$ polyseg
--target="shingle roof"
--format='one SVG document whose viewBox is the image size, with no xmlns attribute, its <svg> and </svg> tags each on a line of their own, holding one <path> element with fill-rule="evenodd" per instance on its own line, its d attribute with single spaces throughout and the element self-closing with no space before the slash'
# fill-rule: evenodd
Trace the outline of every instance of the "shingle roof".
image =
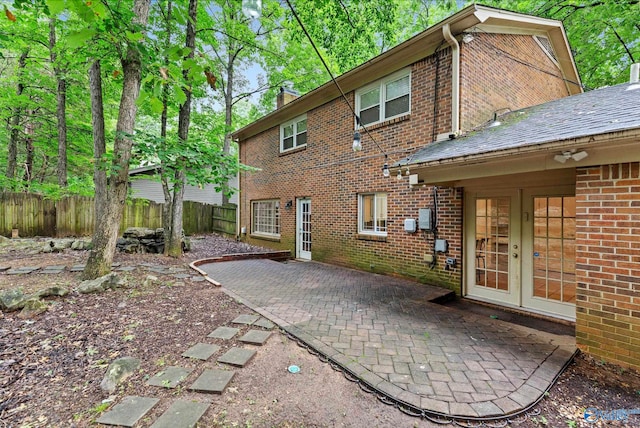
<svg viewBox="0 0 640 428">
<path fill-rule="evenodd" d="M 501 125 L 482 129 L 456 139 L 429 143 L 410 156 L 399 161 L 395 166 L 410 165 L 442 161 L 471 156 L 488 154 L 567 140 L 640 128 L 640 84 L 625 83 L 559 99 L 554 101 L 509 113 L 499 118 Z"/>
</svg>

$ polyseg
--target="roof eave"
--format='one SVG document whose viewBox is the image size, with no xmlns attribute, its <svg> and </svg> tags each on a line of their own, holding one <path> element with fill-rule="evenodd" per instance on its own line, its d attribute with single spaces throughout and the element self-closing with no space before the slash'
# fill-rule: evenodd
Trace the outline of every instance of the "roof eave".
<svg viewBox="0 0 640 428">
<path fill-rule="evenodd" d="M 339 76 L 336 80 L 345 94 L 387 75 L 394 71 L 410 65 L 432 54 L 443 41 L 442 28 L 448 23 L 453 34 L 459 34 L 468 29 L 479 24 L 510 26 L 523 26 L 531 30 L 539 29 L 543 33 L 545 28 L 553 44 L 561 52 L 556 52 L 565 79 L 579 82 L 579 78 L 574 64 L 566 37 L 561 23 L 552 20 L 525 15 L 479 5 L 473 4 L 384 53 Z M 330 81 L 252 123 L 232 133 L 232 139 L 241 142 L 341 96 L 340 92 L 334 82 Z"/>
</svg>

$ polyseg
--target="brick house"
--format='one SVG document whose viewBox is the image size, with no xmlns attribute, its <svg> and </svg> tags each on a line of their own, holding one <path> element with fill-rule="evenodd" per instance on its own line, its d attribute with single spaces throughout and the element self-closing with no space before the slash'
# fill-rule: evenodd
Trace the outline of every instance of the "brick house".
<svg viewBox="0 0 640 428">
<path fill-rule="evenodd" d="M 283 91 L 277 110 L 233 134 L 239 143 L 241 162 L 261 169 L 240 175 L 239 218 L 243 241 L 290 251 L 299 259 L 309 259 L 413 279 L 450 288 L 460 296 L 576 322 L 578 344 L 593 354 L 624 365 L 640 368 L 640 299 L 635 297 L 640 275 L 639 202 L 633 200 L 640 190 L 637 107 L 640 93 L 624 85 L 584 94 L 561 23 L 473 4 L 397 47 L 336 78 L 349 103 L 331 81 L 298 99 Z M 361 137 L 362 151 L 351 150 L 355 130 Z"/>
</svg>

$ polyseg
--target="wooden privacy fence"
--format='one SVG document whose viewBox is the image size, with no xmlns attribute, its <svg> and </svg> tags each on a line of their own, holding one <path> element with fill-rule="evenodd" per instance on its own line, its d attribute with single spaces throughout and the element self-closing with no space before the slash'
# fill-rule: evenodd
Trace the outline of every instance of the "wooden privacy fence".
<svg viewBox="0 0 640 428">
<path fill-rule="evenodd" d="M 236 225 L 236 214 L 237 206 L 234 204 L 225 204 L 221 206 L 216 205 L 212 206 L 212 230 L 223 234 L 235 236 L 237 234 Z"/>
<path fill-rule="evenodd" d="M 0 193 L 0 235 L 10 237 L 13 229 L 17 229 L 20 237 L 46 236 L 51 237 L 88 236 L 92 235 L 94 226 L 94 203 L 92 197 L 70 196 L 57 201 L 45 199 L 42 195 L 22 193 Z M 186 234 L 207 233 L 214 231 L 235 235 L 235 204 L 225 208 L 227 223 L 218 223 L 218 228 L 214 226 L 214 210 L 216 206 L 185 200 L 183 207 L 183 227 Z M 144 227 L 157 228 L 162 227 L 162 205 L 143 199 L 134 199 L 126 204 L 121 225 L 121 233 L 128 227 Z M 228 213 L 233 210 L 233 215 Z"/>
</svg>

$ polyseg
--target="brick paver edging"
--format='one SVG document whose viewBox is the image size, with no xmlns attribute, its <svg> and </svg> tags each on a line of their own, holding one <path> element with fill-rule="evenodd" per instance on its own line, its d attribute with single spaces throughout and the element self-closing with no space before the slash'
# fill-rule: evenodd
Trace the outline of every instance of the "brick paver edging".
<svg viewBox="0 0 640 428">
<path fill-rule="evenodd" d="M 198 266 L 206 264 L 230 261 L 234 261 L 252 259 L 268 259 L 276 261 L 285 261 L 291 259 L 291 252 L 288 250 L 280 250 L 282 251 L 277 251 L 253 253 L 241 253 L 229 254 L 217 257 L 200 259 L 192 262 L 188 265 L 202 275 L 205 279 L 216 287 L 220 287 L 222 285 L 208 276 L 207 272 L 201 270 Z"/>
</svg>

